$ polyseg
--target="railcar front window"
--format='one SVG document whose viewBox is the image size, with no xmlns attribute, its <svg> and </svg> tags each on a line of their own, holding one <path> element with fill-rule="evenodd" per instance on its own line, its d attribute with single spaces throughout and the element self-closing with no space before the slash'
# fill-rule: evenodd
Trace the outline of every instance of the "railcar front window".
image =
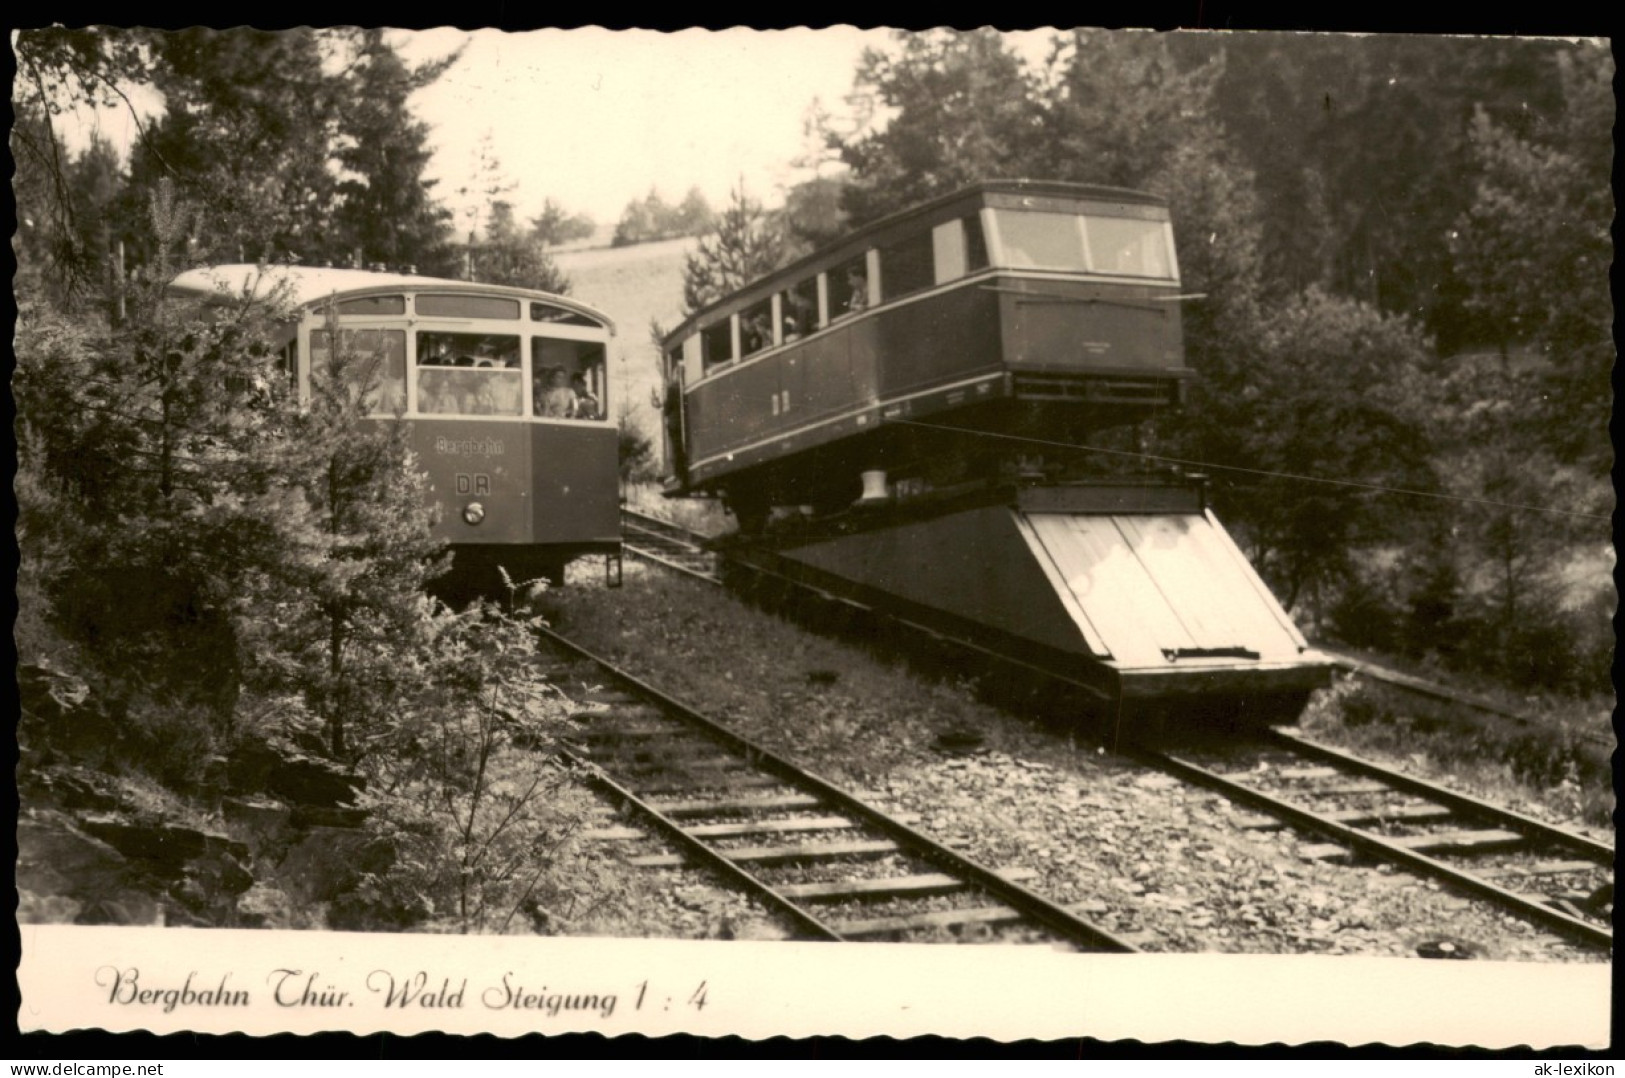
<svg viewBox="0 0 1625 1078">
<path fill-rule="evenodd" d="M 879 249 L 882 301 L 887 301 L 932 286 L 935 282 L 933 263 L 933 236 L 931 232 L 921 232 Z"/>
<path fill-rule="evenodd" d="M 605 349 L 601 343 L 534 337 L 531 341 L 532 378 L 532 414 L 539 417 L 557 419 L 598 420 L 607 416 Z"/>
<path fill-rule="evenodd" d="M 530 320 L 534 322 L 543 322 L 596 327 L 599 323 L 581 314 L 556 305 L 532 301 L 529 305 Z"/>
<path fill-rule="evenodd" d="M 1108 217 L 1087 217 L 1085 221 L 1094 272 L 1140 277 L 1169 278 L 1173 276 L 1168 254 L 1167 225 L 1163 221 Z"/>
<path fill-rule="evenodd" d="M 313 330 L 310 336 L 312 377 L 318 381 L 335 375 L 363 389 L 363 406 L 370 415 L 392 415 L 404 411 L 406 405 L 405 332 L 401 330 L 366 329 L 362 330 L 340 330 L 340 351 L 334 356 L 328 330 Z"/>
<path fill-rule="evenodd" d="M 337 306 L 339 318 L 369 318 L 404 315 L 405 311 L 405 297 L 401 295 L 380 295 L 353 299 L 340 302 Z"/>
<path fill-rule="evenodd" d="M 416 298 L 416 312 L 421 316 L 472 319 L 487 319 L 516 320 L 520 318 L 520 303 L 517 299 L 457 294 L 419 294 Z"/>
<path fill-rule="evenodd" d="M 995 213 L 998 234 L 1002 247 L 1000 264 L 1013 268 L 1084 270 L 1088 268 L 1081 231 L 1076 215 L 1062 213 L 999 210 Z"/>
<path fill-rule="evenodd" d="M 519 416 L 522 408 L 522 380 L 519 337 L 503 335 L 446 333 L 425 331 L 417 333 L 417 411 L 424 415 L 453 415 Z"/>
</svg>

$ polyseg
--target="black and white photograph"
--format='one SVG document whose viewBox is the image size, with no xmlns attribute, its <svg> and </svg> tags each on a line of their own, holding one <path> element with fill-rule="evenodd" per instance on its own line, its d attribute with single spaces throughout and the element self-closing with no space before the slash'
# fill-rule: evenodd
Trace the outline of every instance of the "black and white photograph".
<svg viewBox="0 0 1625 1078">
<path fill-rule="evenodd" d="M 1615 842 L 1612 191 L 1615 62 L 1609 41 L 1586 37 L 1097 29 L 187 29 L 45 25 L 12 33 L 16 460 L 19 1025 L 25 1031 L 921 1037 L 1191 1044 L 1605 1049 L 1610 1043 Z"/>
</svg>

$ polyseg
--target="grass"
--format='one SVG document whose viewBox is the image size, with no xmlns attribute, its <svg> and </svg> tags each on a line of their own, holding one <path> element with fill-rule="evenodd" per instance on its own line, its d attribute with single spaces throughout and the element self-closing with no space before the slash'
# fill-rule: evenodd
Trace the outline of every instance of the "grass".
<svg viewBox="0 0 1625 1078">
<path fill-rule="evenodd" d="M 681 526 L 706 537 L 714 538 L 735 531 L 738 525 L 718 500 L 699 498 L 667 498 L 662 494 L 658 485 L 653 483 L 631 483 L 625 488 L 623 494 L 627 507 Z"/>
<path fill-rule="evenodd" d="M 603 311 L 614 321 L 616 334 L 610 345 L 610 387 L 609 414 L 616 418 L 628 415 L 659 447 L 659 408 L 651 406 L 651 395 L 662 389 L 661 359 L 649 332 L 653 320 L 669 331 L 681 321 L 683 261 L 695 240 L 681 239 L 617 248 L 598 248 L 554 253 L 554 259 L 571 280 L 571 296 Z"/>
<path fill-rule="evenodd" d="M 1611 832 L 1615 799 L 1612 788 L 1611 745 L 1581 735 L 1582 724 L 1535 718 L 1531 725 L 1494 721 L 1458 706 L 1423 699 L 1402 690 L 1350 677 L 1315 697 L 1300 721 L 1305 732 L 1355 752 L 1385 757 L 1403 763 L 1406 769 L 1492 801 L 1559 821 L 1574 821 Z"/>
</svg>

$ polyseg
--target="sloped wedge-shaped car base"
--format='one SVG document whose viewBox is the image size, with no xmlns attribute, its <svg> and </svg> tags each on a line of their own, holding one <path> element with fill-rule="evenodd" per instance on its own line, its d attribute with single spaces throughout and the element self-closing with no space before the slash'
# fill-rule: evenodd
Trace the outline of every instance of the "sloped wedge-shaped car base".
<svg viewBox="0 0 1625 1078">
<path fill-rule="evenodd" d="M 1222 704 L 1268 721 L 1278 720 L 1329 679 L 1331 664 L 1307 642 L 1196 492 L 1028 488 L 1006 502 L 950 509 L 938 515 L 894 520 L 844 534 L 782 544 L 776 554 L 810 582 L 1086 684 L 1107 704 L 1126 706 Z"/>
</svg>

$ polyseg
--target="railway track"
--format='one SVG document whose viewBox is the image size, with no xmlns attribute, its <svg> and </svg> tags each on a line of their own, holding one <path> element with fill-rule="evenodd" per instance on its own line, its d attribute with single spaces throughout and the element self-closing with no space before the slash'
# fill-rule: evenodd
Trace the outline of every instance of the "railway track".
<svg viewBox="0 0 1625 1078">
<path fill-rule="evenodd" d="M 1136 754 L 1145 763 L 1260 811 L 1247 827 L 1295 827 L 1326 838 L 1326 845 L 1308 851 L 1326 859 L 1386 862 L 1496 904 L 1511 913 L 1586 946 L 1611 948 L 1613 847 L 1317 743 L 1294 730 L 1278 728 L 1263 733 L 1261 743 L 1236 743 L 1197 757 L 1145 751 Z M 676 564 L 671 567 L 711 583 L 721 584 L 720 566 L 715 561 L 703 567 Z M 1472 704 L 1446 688 L 1425 683 L 1430 695 Z M 993 656 L 1003 662 L 1032 670 L 1017 656 Z M 684 540 L 686 533 L 676 526 L 658 522 Z M 688 534 L 685 541 L 697 547 L 701 540 Z M 981 652 L 981 647 L 961 640 L 960 645 Z"/>
<path fill-rule="evenodd" d="M 680 526 L 653 516 L 622 507 L 623 549 L 628 553 L 671 570 L 720 585 L 717 555 L 704 548 L 702 538 Z"/>
<path fill-rule="evenodd" d="M 1384 862 L 1448 884 L 1584 945 L 1611 948 L 1613 848 L 1608 845 L 1325 746 L 1289 729 L 1265 731 L 1260 742 L 1235 744 L 1199 755 L 1138 752 L 1147 763 L 1265 813 L 1244 823 L 1251 828 L 1295 827 L 1328 839 L 1324 845 L 1299 851 L 1315 858 Z"/>
<path fill-rule="evenodd" d="M 913 829 L 907 822 L 765 750 L 552 631 L 542 629 L 543 639 L 619 687 L 604 709 L 577 713 L 585 734 L 570 755 L 592 765 L 596 783 L 630 816 L 664 837 L 680 851 L 632 858 L 633 863 L 657 868 L 693 862 L 707 866 L 781 916 L 804 938 L 830 940 L 990 940 L 1067 946 L 1086 951 L 1131 952 L 1137 948 L 1020 885 L 1031 871 L 990 869 Z M 607 840 L 642 838 L 641 831 L 623 827 L 600 830 L 596 837 Z"/>
</svg>

